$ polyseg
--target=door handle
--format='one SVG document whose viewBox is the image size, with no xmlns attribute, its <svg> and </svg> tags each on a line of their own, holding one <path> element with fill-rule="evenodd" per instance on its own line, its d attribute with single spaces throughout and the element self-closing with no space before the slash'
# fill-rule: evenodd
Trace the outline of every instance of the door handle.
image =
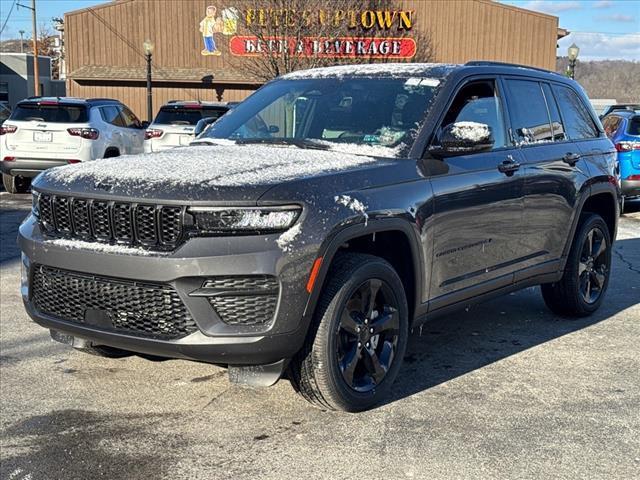
<svg viewBox="0 0 640 480">
<path fill-rule="evenodd" d="M 511 176 L 515 172 L 520 169 L 521 166 L 520 163 L 516 162 L 512 156 L 508 156 L 502 163 L 498 165 L 498 170 L 502 173 L 506 174 L 507 176 Z"/>
<path fill-rule="evenodd" d="M 569 152 L 565 154 L 565 155 L 562 159 L 564 162 L 572 166 L 573 166 L 578 162 L 582 155 L 570 152 Z"/>
</svg>

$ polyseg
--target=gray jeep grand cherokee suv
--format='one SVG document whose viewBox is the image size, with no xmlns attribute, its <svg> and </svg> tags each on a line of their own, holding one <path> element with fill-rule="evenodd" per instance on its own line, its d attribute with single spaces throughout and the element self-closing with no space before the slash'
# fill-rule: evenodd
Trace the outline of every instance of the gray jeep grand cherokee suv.
<svg viewBox="0 0 640 480">
<path fill-rule="evenodd" d="M 619 187 L 614 173 L 615 151 L 578 84 L 550 72 L 504 64 L 475 62 L 460 66 L 419 64 L 344 66 L 288 74 L 265 85 L 199 137 L 197 145 L 154 154 L 61 167 L 42 174 L 34 183 L 33 212 L 20 228 L 19 241 L 23 254 L 22 296 L 29 315 L 59 340 L 98 355 L 114 355 L 131 352 L 203 361 L 228 366 L 231 380 L 256 385 L 272 385 L 286 372 L 297 391 L 313 403 L 326 408 L 356 411 L 372 407 L 388 393 L 401 365 L 409 333 L 425 321 L 478 301 L 537 284 L 549 308 L 563 316 L 591 315 L 602 303 L 610 275 L 611 247 L 617 227 Z"/>
</svg>

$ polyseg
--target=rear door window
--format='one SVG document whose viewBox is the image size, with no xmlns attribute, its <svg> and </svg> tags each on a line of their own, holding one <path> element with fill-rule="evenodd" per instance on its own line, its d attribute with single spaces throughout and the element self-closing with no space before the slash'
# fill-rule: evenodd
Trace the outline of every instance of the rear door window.
<svg viewBox="0 0 640 480">
<path fill-rule="evenodd" d="M 509 107 L 514 138 L 518 144 L 523 145 L 541 143 L 554 141 L 554 132 L 542 87 L 538 81 L 506 79 L 506 83 L 509 99 Z"/>
<path fill-rule="evenodd" d="M 17 106 L 12 113 L 11 119 L 18 121 L 36 121 L 50 123 L 86 123 L 88 120 L 87 108 L 82 105 L 68 105 L 55 103 L 50 105 L 35 104 L 21 104 Z"/>
<path fill-rule="evenodd" d="M 557 85 L 553 85 L 553 89 L 563 117 L 565 121 L 569 137 L 573 140 L 578 140 L 598 137 L 599 133 L 587 109 L 580 98 L 575 91 L 568 87 Z"/>
<path fill-rule="evenodd" d="M 545 83 L 541 84 L 545 100 L 547 104 L 552 131 L 553 141 L 562 141 L 567 139 L 564 127 L 559 110 L 550 86 L 548 84 Z"/>
</svg>

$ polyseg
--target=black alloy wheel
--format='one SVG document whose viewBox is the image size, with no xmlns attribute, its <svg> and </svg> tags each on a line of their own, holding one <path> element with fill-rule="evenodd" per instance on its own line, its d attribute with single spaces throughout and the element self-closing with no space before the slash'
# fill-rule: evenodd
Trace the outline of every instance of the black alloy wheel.
<svg viewBox="0 0 640 480">
<path fill-rule="evenodd" d="M 562 316 L 575 317 L 587 316 L 595 312 L 602 303 L 610 278 L 612 247 L 609 228 L 601 216 L 591 213 L 583 213 L 578 226 L 569 252 L 561 279 L 554 283 L 543 284 L 541 288 L 544 301 L 550 310 Z"/>
<path fill-rule="evenodd" d="M 290 379 L 294 387 L 304 398 L 320 408 L 357 412 L 366 410 L 381 402 L 389 393 L 401 366 L 408 339 L 409 323 L 409 310 L 403 283 L 391 264 L 382 258 L 362 253 L 339 253 L 333 260 L 322 289 L 304 346 L 290 364 Z"/>
<path fill-rule="evenodd" d="M 398 345 L 400 323 L 398 309 L 389 285 L 381 279 L 368 279 L 356 289 L 343 308 L 335 338 L 337 343 L 336 348 L 339 367 L 345 382 L 354 390 L 360 392 L 368 392 L 380 384 L 389 370 L 395 358 Z"/>
<path fill-rule="evenodd" d="M 580 286 L 580 291 L 585 302 L 589 304 L 595 303 L 602 294 L 608 272 L 607 251 L 607 244 L 604 233 L 599 227 L 595 227 L 589 231 L 584 240 L 579 262 L 578 271 Z"/>
</svg>

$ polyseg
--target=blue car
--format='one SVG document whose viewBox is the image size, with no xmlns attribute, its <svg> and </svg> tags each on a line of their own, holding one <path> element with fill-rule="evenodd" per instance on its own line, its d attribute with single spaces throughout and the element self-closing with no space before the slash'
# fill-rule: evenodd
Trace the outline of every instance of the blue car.
<svg viewBox="0 0 640 480">
<path fill-rule="evenodd" d="M 640 196 L 640 110 L 633 111 L 625 110 L 616 111 L 604 117 L 602 121 L 605 131 L 614 144 L 618 153 L 618 161 L 621 184 L 622 195 L 626 198 Z"/>
</svg>

